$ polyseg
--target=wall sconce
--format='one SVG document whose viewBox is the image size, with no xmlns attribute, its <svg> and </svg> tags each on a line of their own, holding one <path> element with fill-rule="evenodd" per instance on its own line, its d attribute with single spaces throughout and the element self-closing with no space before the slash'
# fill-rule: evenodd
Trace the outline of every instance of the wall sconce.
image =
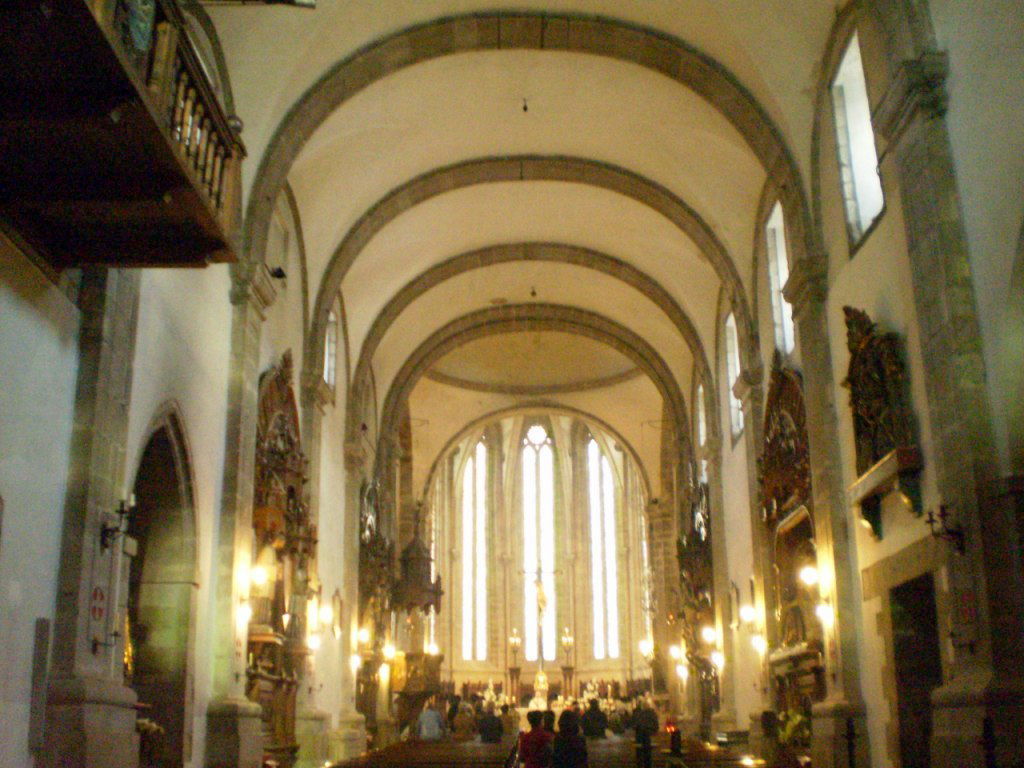
<svg viewBox="0 0 1024 768">
<path fill-rule="evenodd" d="M 669 648 L 669 655 L 673 660 L 678 661 L 682 657 L 682 653 L 681 649 L 679 645 L 671 645 Z"/>
<path fill-rule="evenodd" d="M 315 652 L 320 649 L 322 641 L 321 637 L 318 633 L 314 633 L 307 636 L 306 642 L 307 648 L 311 651 Z"/>
<path fill-rule="evenodd" d="M 675 670 L 677 675 L 684 684 L 688 681 L 689 675 L 689 669 L 688 665 L 684 663 L 676 664 Z"/>
<path fill-rule="evenodd" d="M 835 620 L 835 613 L 831 604 L 827 601 L 823 601 L 816 606 L 815 613 L 824 629 L 829 630 L 834 626 Z"/>
<path fill-rule="evenodd" d="M 949 516 L 947 505 L 939 505 L 939 510 L 937 514 L 932 510 L 928 511 L 926 521 L 929 526 L 932 537 L 950 543 L 959 554 L 963 555 L 965 551 L 965 532 L 961 525 L 950 526 L 947 521 Z"/>
<path fill-rule="evenodd" d="M 649 663 L 653 660 L 654 654 L 654 644 L 652 639 L 648 638 L 644 638 L 639 641 L 639 648 L 641 656 Z"/>
<path fill-rule="evenodd" d="M 740 605 L 739 612 L 740 619 L 743 624 L 749 625 L 754 623 L 756 619 L 756 610 L 754 606 L 750 604 Z"/>
<path fill-rule="evenodd" d="M 250 585 L 253 586 L 261 587 L 266 585 L 269 578 L 267 569 L 263 566 L 259 565 L 253 565 L 249 571 L 249 577 Z"/>
<path fill-rule="evenodd" d="M 241 598 L 236 614 L 237 628 L 240 634 L 248 632 L 249 623 L 253 615 L 253 610 L 252 606 L 247 598 Z"/>
<path fill-rule="evenodd" d="M 720 673 L 723 670 L 725 665 L 725 657 L 723 652 L 716 649 L 710 655 L 711 662 Z"/>
<path fill-rule="evenodd" d="M 362 666 L 363 662 L 362 657 L 357 653 L 351 655 L 349 661 L 350 667 L 353 674 L 357 673 Z"/>
<path fill-rule="evenodd" d="M 329 626 L 333 623 L 334 615 L 334 610 L 332 604 L 324 602 L 319 606 L 319 620 L 321 625 L 325 626 Z"/>
<path fill-rule="evenodd" d="M 127 532 L 130 515 L 134 512 L 136 504 L 136 498 L 133 492 L 127 501 L 121 500 L 115 512 L 118 518 L 116 525 L 112 526 L 105 523 L 102 524 L 100 530 L 100 537 L 101 549 L 105 550 L 111 547 L 118 536 L 124 536 Z M 130 552 L 129 555 L 134 556 L 134 552 Z"/>
<path fill-rule="evenodd" d="M 357 637 L 359 644 L 364 645 L 368 645 L 371 638 L 371 634 L 369 628 L 363 627 L 358 630 Z"/>
<path fill-rule="evenodd" d="M 820 579 L 820 574 L 817 567 L 813 565 L 804 565 L 797 574 L 799 579 L 806 587 L 812 587 L 818 584 Z"/>
<path fill-rule="evenodd" d="M 437 644 L 432 642 L 427 645 L 426 650 L 426 654 L 434 656 L 439 655 L 439 648 Z"/>
<path fill-rule="evenodd" d="M 755 634 L 751 636 L 751 643 L 753 648 L 760 656 L 764 656 L 767 650 L 767 641 L 763 634 Z"/>
<path fill-rule="evenodd" d="M 711 645 L 717 642 L 718 636 L 717 630 L 713 626 L 707 625 L 701 628 L 701 637 L 704 643 Z"/>
<path fill-rule="evenodd" d="M 389 662 L 395 658 L 396 652 L 395 646 L 391 643 L 388 643 L 383 646 L 382 652 L 383 658 Z"/>
</svg>

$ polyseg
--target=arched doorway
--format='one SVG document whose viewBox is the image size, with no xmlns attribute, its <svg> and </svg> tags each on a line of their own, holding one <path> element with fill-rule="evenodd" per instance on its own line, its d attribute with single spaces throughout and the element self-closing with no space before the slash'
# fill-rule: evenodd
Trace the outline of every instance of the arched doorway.
<svg viewBox="0 0 1024 768">
<path fill-rule="evenodd" d="M 181 766 L 191 758 L 193 666 L 192 651 L 197 586 L 195 572 L 195 532 L 187 458 L 176 419 L 168 418 L 153 432 L 142 454 L 134 486 L 135 506 L 128 532 L 137 542 L 137 553 L 131 562 L 127 608 L 128 636 L 125 658 L 126 683 L 137 693 L 141 717 L 152 722 L 164 732 L 155 735 L 143 733 L 141 766 L 148 768 Z"/>
</svg>

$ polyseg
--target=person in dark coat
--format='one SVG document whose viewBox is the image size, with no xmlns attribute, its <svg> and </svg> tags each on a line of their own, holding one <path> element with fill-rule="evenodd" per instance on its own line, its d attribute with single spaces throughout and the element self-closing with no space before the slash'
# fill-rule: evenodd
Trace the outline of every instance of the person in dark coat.
<svg viewBox="0 0 1024 768">
<path fill-rule="evenodd" d="M 633 717 L 633 724 L 637 746 L 639 768 L 651 768 L 653 757 L 652 738 L 660 728 L 657 713 L 641 697 Z"/>
<path fill-rule="evenodd" d="M 608 717 L 601 709 L 597 699 L 591 699 L 588 710 L 582 715 L 581 722 L 583 734 L 587 739 L 602 739 L 606 737 L 605 731 L 608 727 Z"/>
<path fill-rule="evenodd" d="M 493 704 L 486 704 L 483 715 L 478 719 L 477 728 L 482 743 L 498 743 L 502 740 L 503 732 L 503 725 L 501 720 L 494 712 Z"/>
<path fill-rule="evenodd" d="M 460 707 L 461 697 L 455 694 L 451 699 L 446 718 L 448 729 L 451 732 L 454 728 L 454 720 L 459 711 Z"/>
<path fill-rule="evenodd" d="M 551 710 L 544 710 L 542 715 L 543 719 L 543 729 L 554 736 L 555 731 L 555 713 Z"/>
<path fill-rule="evenodd" d="M 559 730 L 554 739 L 551 768 L 589 768 L 586 742 L 580 733 L 579 716 L 570 709 L 562 711 L 558 722 Z"/>
</svg>

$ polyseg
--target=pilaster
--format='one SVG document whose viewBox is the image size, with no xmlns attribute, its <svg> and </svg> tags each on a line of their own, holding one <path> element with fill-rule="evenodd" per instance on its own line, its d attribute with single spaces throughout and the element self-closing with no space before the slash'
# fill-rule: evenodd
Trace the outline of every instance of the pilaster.
<svg viewBox="0 0 1024 768">
<path fill-rule="evenodd" d="M 926 49 L 898 67 L 872 118 L 881 140 L 885 142 L 883 172 L 893 173 L 899 185 L 903 208 L 916 314 L 920 333 L 927 404 L 933 437 L 931 460 L 940 501 L 954 511 L 965 533 L 965 555 L 949 557 L 949 569 L 953 606 L 953 658 L 944 684 L 933 693 L 932 764 L 938 768 L 966 763 L 983 765 L 986 739 L 998 764 L 1010 764 L 1024 760 L 1024 682 L 1019 673 L 1024 660 L 1024 588 L 1017 516 L 1003 500 L 986 492 L 998 481 L 998 463 L 985 384 L 985 371 L 969 256 L 946 120 L 946 54 Z"/>
<path fill-rule="evenodd" d="M 823 626 L 827 698 L 812 708 L 812 759 L 820 766 L 845 765 L 849 748 L 846 738 L 848 721 L 852 718 L 857 764 L 867 764 L 868 748 L 860 682 L 858 632 L 858 618 L 861 608 L 857 595 L 858 564 L 848 518 L 846 493 L 841 483 L 838 419 L 832 389 L 835 378 L 830 345 L 826 308 L 828 256 L 819 252 L 797 262 L 784 289 L 785 298 L 792 306 L 801 350 L 809 350 L 802 356 L 804 389 L 812 481 L 813 514 L 820 583 L 820 599 L 832 607 L 834 618 L 832 626 Z"/>
<path fill-rule="evenodd" d="M 138 271 L 91 268 L 83 270 L 80 298 L 82 317 L 79 344 L 79 364 L 67 499 L 65 511 L 51 673 L 47 704 L 47 737 L 41 765 L 74 768 L 99 768 L 113 764 L 130 767 L 138 763 L 138 738 L 135 731 L 135 693 L 124 685 L 122 624 L 129 560 L 118 537 L 108 546 L 101 545 L 101 528 L 119 522 L 114 514 L 120 500 L 127 496 L 125 459 L 128 418 L 137 323 L 140 277 Z"/>
<path fill-rule="evenodd" d="M 208 768 L 258 768 L 262 759 L 259 706 L 244 697 L 247 628 L 238 616 L 242 601 L 248 598 L 248 571 L 251 564 L 252 508 L 254 485 L 260 337 L 266 310 L 275 298 L 275 290 L 265 266 L 261 264 L 249 271 L 248 280 L 235 279 L 231 292 L 232 314 L 231 347 L 222 506 L 218 528 L 214 572 L 215 607 L 212 612 L 213 694 L 207 713 L 207 744 L 205 764 Z"/>
</svg>

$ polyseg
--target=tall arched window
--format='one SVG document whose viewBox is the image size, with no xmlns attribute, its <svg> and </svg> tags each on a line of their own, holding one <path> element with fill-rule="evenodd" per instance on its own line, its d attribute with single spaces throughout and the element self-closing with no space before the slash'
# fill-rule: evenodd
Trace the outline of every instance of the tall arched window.
<svg viewBox="0 0 1024 768">
<path fill-rule="evenodd" d="M 730 313 L 725 322 L 724 336 L 726 357 L 727 383 L 729 391 L 730 413 L 732 436 L 737 436 L 743 431 L 744 423 L 744 418 L 742 402 L 735 394 L 735 385 L 739 379 L 741 367 L 740 362 L 738 334 L 734 315 Z"/>
<path fill-rule="evenodd" d="M 337 316 L 334 310 L 330 310 L 325 331 L 324 346 L 324 357 L 323 378 L 326 384 L 331 388 L 335 387 L 338 338 L 338 323 Z"/>
<path fill-rule="evenodd" d="M 854 33 L 843 55 L 831 87 L 842 189 L 850 238 L 856 244 L 883 211 L 884 197 L 880 178 L 871 113 L 858 36 Z"/>
<path fill-rule="evenodd" d="M 587 447 L 590 522 L 594 655 L 594 659 L 619 658 L 618 579 L 616 549 L 616 517 L 615 486 L 611 463 L 592 437 Z"/>
<path fill-rule="evenodd" d="M 697 428 L 698 445 L 702 447 L 706 444 L 707 432 L 705 401 L 703 385 L 699 384 L 696 391 L 695 405 Z"/>
<path fill-rule="evenodd" d="M 480 440 L 466 463 L 462 478 L 462 651 L 464 660 L 485 660 L 487 651 L 487 536 L 488 499 L 487 486 L 487 448 L 484 441 Z"/>
<path fill-rule="evenodd" d="M 543 634 L 543 656 L 545 660 L 554 660 L 556 650 L 555 638 L 556 630 L 554 497 L 554 457 L 552 441 L 543 425 L 535 424 L 528 429 L 522 446 L 523 541 L 525 656 L 527 660 L 536 660 L 538 656 L 539 635 Z"/>
<path fill-rule="evenodd" d="M 789 354 L 794 348 L 794 330 L 792 307 L 783 295 L 782 291 L 789 278 L 789 265 L 784 226 L 783 211 L 780 203 L 776 203 L 766 225 L 766 252 L 776 345 L 782 353 Z"/>
</svg>

